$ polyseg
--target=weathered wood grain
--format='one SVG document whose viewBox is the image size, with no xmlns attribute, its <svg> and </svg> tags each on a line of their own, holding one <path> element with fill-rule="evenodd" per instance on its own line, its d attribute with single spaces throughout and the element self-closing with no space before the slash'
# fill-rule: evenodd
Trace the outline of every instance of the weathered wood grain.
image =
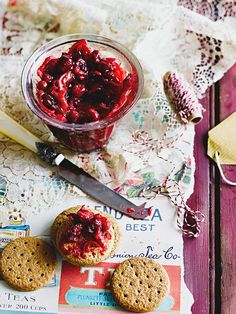
<svg viewBox="0 0 236 314">
<path fill-rule="evenodd" d="M 203 121 L 195 127 L 195 132 L 196 130 L 194 149 L 194 154 L 196 163 L 195 180 L 195 184 L 194 191 L 188 202 L 189 205 L 196 210 L 199 210 L 203 212 L 205 216 L 205 223 L 203 223 L 200 237 L 196 239 L 184 239 L 184 252 L 185 274 L 185 281 L 190 290 L 193 294 L 195 302 L 192 308 L 192 314 L 208 314 L 211 310 L 211 300 L 215 290 L 210 288 L 214 285 L 214 262 L 211 268 L 209 262 L 210 261 L 214 250 L 214 243 L 211 242 L 209 235 L 213 232 L 214 234 L 214 225 L 211 220 L 214 215 L 214 208 L 211 210 L 211 194 L 209 161 L 206 156 L 206 136 L 211 124 L 211 99 L 212 93 L 208 92 L 205 97 L 201 102 L 206 110 Z"/>
<path fill-rule="evenodd" d="M 220 205 L 221 239 L 221 265 L 222 269 L 221 286 L 221 310 L 222 314 L 236 314 L 236 187 L 230 186 L 221 181 Z M 220 120 L 224 119 L 236 110 L 236 63 L 225 75 L 220 84 Z M 236 181 L 236 166 L 223 166 L 224 172 L 227 178 Z M 235 128 L 232 132 L 232 137 L 236 137 L 236 123 Z"/>
</svg>

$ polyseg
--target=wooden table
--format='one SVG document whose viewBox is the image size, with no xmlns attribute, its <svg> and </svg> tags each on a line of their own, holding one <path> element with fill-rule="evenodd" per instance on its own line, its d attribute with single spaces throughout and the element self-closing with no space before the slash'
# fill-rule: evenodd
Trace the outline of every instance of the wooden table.
<svg viewBox="0 0 236 314">
<path fill-rule="evenodd" d="M 196 171 L 195 174 L 195 185 L 194 192 L 188 202 L 191 207 L 202 211 L 205 216 L 205 222 L 202 226 L 202 232 L 199 238 L 195 239 L 184 239 L 184 245 L 185 271 L 185 282 L 194 296 L 195 302 L 192 308 L 192 314 L 199 314 L 218 313 L 227 314 L 236 314 L 236 187 L 230 186 L 224 183 L 220 178 L 219 173 L 214 164 L 206 155 L 207 145 L 207 134 L 208 130 L 231 114 L 236 108 L 236 63 L 224 76 L 219 83 L 216 83 L 207 93 L 202 103 L 206 110 L 203 121 L 196 127 L 195 146 Z M 236 182 L 236 166 L 223 166 L 226 177 Z M 236 125 L 234 130 L 232 130 L 232 136 L 236 136 Z"/>
</svg>

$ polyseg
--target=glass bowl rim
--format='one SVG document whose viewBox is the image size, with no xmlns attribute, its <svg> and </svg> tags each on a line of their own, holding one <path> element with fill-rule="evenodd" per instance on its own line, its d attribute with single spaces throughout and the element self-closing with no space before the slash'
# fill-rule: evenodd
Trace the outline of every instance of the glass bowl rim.
<svg viewBox="0 0 236 314">
<path fill-rule="evenodd" d="M 142 94 L 144 83 L 143 71 L 140 63 L 135 55 L 127 48 L 118 42 L 103 36 L 93 34 L 81 33 L 76 33 L 78 34 L 63 35 L 47 42 L 34 51 L 27 60 L 23 68 L 21 79 L 21 84 L 22 92 L 27 104 L 31 111 L 44 121 L 47 124 L 61 129 L 84 131 L 92 130 L 104 127 L 113 124 L 125 115 L 131 110 Z M 62 122 L 51 117 L 40 109 L 33 95 L 29 92 L 27 83 L 32 84 L 31 79 L 29 76 L 31 68 L 38 58 L 39 58 L 46 52 L 63 45 L 77 41 L 80 39 L 85 39 L 89 42 L 101 43 L 118 51 L 134 69 L 136 72 L 138 80 L 138 86 L 136 94 L 133 100 L 129 106 L 124 106 L 124 110 L 121 109 L 118 114 L 113 116 L 108 119 L 103 119 L 98 121 L 80 124 L 74 123 L 68 123 Z"/>
</svg>

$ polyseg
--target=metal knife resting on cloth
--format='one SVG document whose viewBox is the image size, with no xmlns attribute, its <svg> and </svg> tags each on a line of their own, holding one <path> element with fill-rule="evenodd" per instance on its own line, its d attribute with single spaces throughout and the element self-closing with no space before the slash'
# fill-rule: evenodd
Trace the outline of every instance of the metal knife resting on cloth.
<svg viewBox="0 0 236 314">
<path fill-rule="evenodd" d="M 6 114 L 0 110 L 0 132 L 34 152 L 43 160 L 49 164 L 57 167 L 58 173 L 60 176 L 79 188 L 88 195 L 110 207 L 119 211 L 135 219 L 145 219 L 148 215 L 148 211 L 145 207 L 145 203 L 138 206 L 129 201 L 118 193 L 109 188 L 87 173 L 81 168 L 77 166 L 65 158 L 62 154 L 58 152 L 50 145 L 43 142 L 11 118 Z"/>
</svg>

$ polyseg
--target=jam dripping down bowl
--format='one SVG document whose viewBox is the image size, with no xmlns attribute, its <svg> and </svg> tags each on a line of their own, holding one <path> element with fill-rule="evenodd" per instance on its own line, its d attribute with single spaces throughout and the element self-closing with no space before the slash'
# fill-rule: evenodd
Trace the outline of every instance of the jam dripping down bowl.
<svg viewBox="0 0 236 314">
<path fill-rule="evenodd" d="M 107 38 L 101 36 L 89 34 L 74 34 L 60 37 L 48 42 L 39 48 L 30 56 L 25 65 L 22 74 L 22 91 L 27 104 L 33 113 L 39 117 L 48 127 L 54 135 L 62 144 L 75 151 L 82 152 L 87 152 L 99 148 L 105 145 L 109 139 L 117 122 L 131 110 L 142 94 L 144 81 L 142 68 L 139 62 L 133 53 L 119 43 Z M 99 51 L 100 56 L 109 60 L 113 58 L 118 62 L 120 66 L 125 72 L 129 78 L 128 87 L 119 96 L 119 105 L 116 110 L 113 110 L 113 114 L 109 114 L 100 118 L 95 121 L 76 122 L 70 121 L 61 121 L 45 112 L 39 105 L 39 101 L 37 97 L 37 87 L 39 84 L 38 70 L 47 57 L 59 58 L 69 50 L 78 40 L 85 40 L 93 51 Z"/>
</svg>

